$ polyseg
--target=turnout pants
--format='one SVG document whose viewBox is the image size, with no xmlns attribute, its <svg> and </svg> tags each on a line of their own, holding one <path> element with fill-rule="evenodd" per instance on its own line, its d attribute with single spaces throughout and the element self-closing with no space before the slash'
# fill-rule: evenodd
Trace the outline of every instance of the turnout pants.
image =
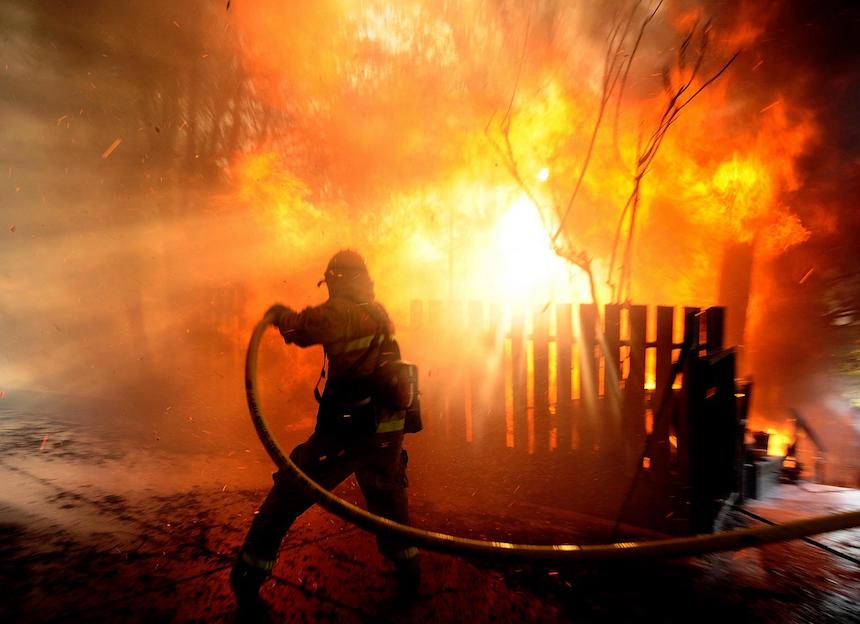
<svg viewBox="0 0 860 624">
<path fill-rule="evenodd" d="M 332 490 L 354 472 L 370 512 L 404 524 L 408 524 L 407 486 L 406 467 L 408 458 L 402 447 L 403 433 L 396 432 L 373 435 L 358 439 L 342 439 L 314 433 L 308 440 L 294 449 L 290 457 L 306 474 L 326 489 Z M 280 470 L 273 475 L 274 485 L 254 518 L 245 540 L 240 557 L 245 563 L 267 572 L 273 567 L 281 542 L 294 521 L 313 504 L 313 500 L 289 475 Z M 377 536 L 377 544 L 382 555 L 398 565 L 416 557 L 418 549 L 395 539 Z"/>
</svg>

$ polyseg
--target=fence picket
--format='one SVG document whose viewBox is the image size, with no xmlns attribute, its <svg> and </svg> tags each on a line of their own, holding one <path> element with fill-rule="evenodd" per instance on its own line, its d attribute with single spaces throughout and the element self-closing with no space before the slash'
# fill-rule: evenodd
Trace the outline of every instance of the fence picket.
<svg viewBox="0 0 860 624">
<path fill-rule="evenodd" d="M 527 359 L 525 337 L 525 317 L 522 308 L 517 307 L 512 311 L 511 335 L 511 374 L 512 382 L 513 426 L 514 448 L 527 452 L 528 448 L 527 380 Z"/>
<path fill-rule="evenodd" d="M 572 442 L 572 413 L 573 409 L 572 398 L 572 354 L 573 340 L 572 317 L 572 306 L 568 302 L 556 306 L 557 315 L 556 332 L 557 408 L 557 448 L 562 451 L 570 451 Z"/>
<path fill-rule="evenodd" d="M 606 304 L 604 313 L 603 362 L 604 409 L 603 422 L 601 429 L 602 446 L 606 446 L 608 452 L 615 456 L 621 451 L 623 438 L 622 419 L 622 406 L 620 378 L 620 348 L 621 308 L 620 304 Z"/>
<path fill-rule="evenodd" d="M 671 372 L 672 362 L 673 317 L 674 311 L 672 307 L 658 306 L 657 313 L 655 367 L 655 388 L 652 395 L 651 408 L 655 419 L 651 442 L 652 466 L 655 474 L 665 475 L 669 468 L 669 458 L 670 454 L 669 443 L 670 424 L 674 407 L 669 403 L 670 397 L 664 394 Z M 661 408 L 664 412 L 658 423 L 658 412 Z"/>
<path fill-rule="evenodd" d="M 489 365 L 493 372 L 491 380 L 488 385 L 490 395 L 488 400 L 490 412 L 487 419 L 488 427 L 492 427 L 492 431 L 488 431 L 486 438 L 489 446 L 494 449 L 505 449 L 507 445 L 506 383 L 505 349 L 507 330 L 505 323 L 504 306 L 491 306 L 489 311 L 487 344 L 488 348 Z"/>
<path fill-rule="evenodd" d="M 597 444 L 598 414 L 598 360 L 595 352 L 596 340 L 596 308 L 594 304 L 580 304 L 580 365 L 579 369 L 580 377 L 580 418 L 577 424 L 580 440 L 580 447 L 588 452 L 594 450 Z"/>
<path fill-rule="evenodd" d="M 535 453 L 545 453 L 549 451 L 550 433 L 549 390 L 549 311 L 547 306 L 538 306 L 533 309 L 533 332 L 532 336 L 533 350 L 534 426 L 535 446 Z"/>
<path fill-rule="evenodd" d="M 512 433 L 514 449 L 527 454 L 532 434 L 535 454 L 544 455 L 553 448 L 568 456 L 573 448 L 601 452 L 601 456 L 638 457 L 644 445 L 646 429 L 646 395 L 650 396 L 649 407 L 655 411 L 661 403 L 678 346 L 673 342 L 674 307 L 656 307 L 656 342 L 646 343 L 648 319 L 645 306 L 609 304 L 604 309 L 604 327 L 599 334 L 597 309 L 592 303 L 577 306 L 578 332 L 574 332 L 574 306 L 566 302 L 552 306 L 513 306 L 508 323 L 503 305 L 491 305 L 478 301 L 448 303 L 435 300 L 410 302 L 410 351 L 406 356 L 420 364 L 423 418 L 430 434 L 444 436 L 452 445 L 473 442 L 476 449 L 505 449 Z M 653 422 L 649 461 L 651 474 L 662 479 L 687 453 L 687 425 L 671 404 L 661 422 Z M 700 314 L 698 308 L 685 307 L 684 335 L 696 342 L 696 349 L 714 353 L 723 348 L 724 308 L 713 307 Z M 653 349 L 654 370 L 646 369 L 646 350 Z M 630 359 L 626 375 L 621 364 L 623 355 Z M 646 394 L 646 379 L 654 384 L 654 390 Z M 574 379 L 579 384 L 578 398 L 574 399 Z M 533 390 L 533 405 L 529 404 L 529 385 Z M 534 353 L 529 367 L 528 348 Z M 509 358 L 505 346 L 510 339 Z M 554 342 L 554 362 L 550 361 Z M 555 366 L 554 383 L 550 373 Z M 551 439 L 555 427 L 555 446 Z"/>
<path fill-rule="evenodd" d="M 629 371 L 625 384 L 625 436 L 631 457 L 638 457 L 640 453 L 645 440 L 645 416 L 644 393 L 645 370 L 646 316 L 646 307 L 641 305 L 630 306 L 628 311 L 629 341 Z"/>
</svg>

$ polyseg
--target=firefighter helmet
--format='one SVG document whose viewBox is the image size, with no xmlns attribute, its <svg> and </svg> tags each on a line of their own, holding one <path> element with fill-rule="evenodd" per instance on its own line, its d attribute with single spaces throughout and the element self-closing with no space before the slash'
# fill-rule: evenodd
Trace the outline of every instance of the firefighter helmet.
<svg viewBox="0 0 860 624">
<path fill-rule="evenodd" d="M 368 275 L 367 267 L 361 255 L 355 251 L 349 249 L 345 249 L 338 252 L 331 258 L 327 265 L 323 280 L 318 283 L 318 286 L 324 282 L 330 287 L 344 280 L 349 280 L 361 275 Z"/>
</svg>

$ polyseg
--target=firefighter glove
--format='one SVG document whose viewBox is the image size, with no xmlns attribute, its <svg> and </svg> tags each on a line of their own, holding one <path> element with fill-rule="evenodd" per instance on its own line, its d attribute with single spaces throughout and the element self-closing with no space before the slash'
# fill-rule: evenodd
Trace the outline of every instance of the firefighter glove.
<svg viewBox="0 0 860 624">
<path fill-rule="evenodd" d="M 268 309 L 264 318 L 276 326 L 280 326 L 281 322 L 288 317 L 296 313 L 290 308 L 281 304 L 275 304 Z"/>
</svg>

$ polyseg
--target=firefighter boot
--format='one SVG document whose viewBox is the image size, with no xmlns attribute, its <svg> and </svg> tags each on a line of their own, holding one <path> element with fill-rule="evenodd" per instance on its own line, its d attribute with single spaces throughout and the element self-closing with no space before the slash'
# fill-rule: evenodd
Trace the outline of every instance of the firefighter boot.
<svg viewBox="0 0 860 624">
<path fill-rule="evenodd" d="M 395 560 L 395 571 L 397 583 L 397 600 L 407 602 L 416 598 L 419 592 L 421 572 L 420 567 L 420 558 L 417 554 L 411 557 L 402 559 Z"/>
<path fill-rule="evenodd" d="M 230 584 L 235 596 L 241 621 L 268 621 L 268 605 L 259 595 L 260 588 L 269 575 L 269 571 L 249 564 L 240 556 L 232 568 L 230 576 Z"/>
</svg>

